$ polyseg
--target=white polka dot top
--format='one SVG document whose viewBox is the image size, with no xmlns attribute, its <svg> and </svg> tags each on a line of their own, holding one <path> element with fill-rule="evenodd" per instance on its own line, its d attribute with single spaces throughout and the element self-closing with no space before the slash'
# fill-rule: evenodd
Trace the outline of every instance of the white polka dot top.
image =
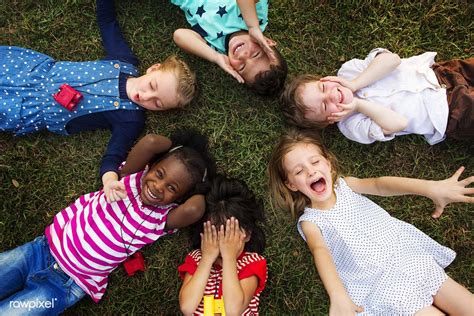
<svg viewBox="0 0 474 316">
<path fill-rule="evenodd" d="M 412 225 L 392 217 L 383 209 L 367 198 L 352 191 L 343 179 L 339 177 L 335 189 L 337 200 L 333 208 L 325 211 L 306 207 L 298 222 L 298 230 L 303 239 L 307 240 L 301 228 L 301 222 L 306 221 L 317 224 L 330 251 L 340 277 L 354 303 L 364 307 L 364 312 L 359 315 L 412 315 L 422 308 L 432 304 L 433 297 L 447 277 L 443 269 L 455 259 L 455 252 L 441 245 Z"/>
</svg>

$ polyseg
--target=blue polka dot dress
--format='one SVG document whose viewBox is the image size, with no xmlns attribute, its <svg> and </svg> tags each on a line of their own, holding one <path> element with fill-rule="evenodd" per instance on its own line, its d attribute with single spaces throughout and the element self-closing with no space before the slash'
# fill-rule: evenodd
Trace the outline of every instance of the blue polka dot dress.
<svg viewBox="0 0 474 316">
<path fill-rule="evenodd" d="M 67 134 L 66 125 L 72 118 L 103 111 L 109 111 L 121 109 L 134 110 L 143 110 L 139 106 L 129 100 L 121 99 L 119 92 L 119 77 L 121 72 L 131 76 L 138 76 L 138 71 L 133 65 L 115 60 L 102 60 L 86 62 L 72 62 L 56 61 L 48 56 L 26 48 L 6 46 L 0 46 L 0 131 L 14 132 L 17 136 L 45 129 L 60 134 Z M 74 111 L 69 111 L 54 100 L 53 96 L 65 82 L 83 94 L 83 98 Z"/>
<path fill-rule="evenodd" d="M 411 315 L 423 308 L 432 304 L 434 296 L 447 277 L 443 269 L 455 259 L 455 252 L 439 244 L 412 225 L 390 216 L 387 212 L 367 198 L 352 191 L 341 177 L 335 189 L 337 201 L 332 209 L 323 211 L 307 207 L 298 222 L 298 229 L 301 235 L 305 239 L 300 222 L 307 221 L 316 224 L 319 228 L 330 251 L 340 277 L 354 303 L 364 307 L 364 312 L 359 315 Z"/>
</svg>

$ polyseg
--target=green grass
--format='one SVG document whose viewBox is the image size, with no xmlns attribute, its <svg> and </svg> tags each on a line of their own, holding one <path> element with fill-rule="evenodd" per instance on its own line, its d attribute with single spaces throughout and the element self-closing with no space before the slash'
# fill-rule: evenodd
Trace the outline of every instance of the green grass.
<svg viewBox="0 0 474 316">
<path fill-rule="evenodd" d="M 221 171 L 245 180 L 256 193 L 265 200 L 268 223 L 266 229 L 268 244 L 265 255 L 268 260 L 269 279 L 261 301 L 261 314 L 325 314 L 328 310 L 328 300 L 305 244 L 296 232 L 296 221 L 283 212 L 272 208 L 268 200 L 265 169 L 271 150 L 284 126 L 276 99 L 266 99 L 253 96 L 213 65 L 180 52 L 172 42 L 172 31 L 179 27 L 186 27 L 186 21 L 178 8 L 162 0 L 119 0 L 117 5 L 125 36 L 141 61 L 141 70 L 173 53 L 179 53 L 197 72 L 202 92 L 200 98 L 184 113 L 149 113 L 146 132 L 169 135 L 175 128 L 194 127 L 209 135 L 212 148 Z M 307 72 L 333 75 L 343 61 L 356 57 L 363 58 L 373 47 L 386 47 L 406 57 L 426 51 L 438 51 L 437 61 L 474 55 L 473 5 L 462 1 L 319 1 L 278 0 L 271 3 L 269 25 L 266 34 L 276 40 L 282 53 L 287 59 L 291 75 Z M 55 214 L 82 194 L 99 189 L 98 166 L 110 135 L 106 130 L 65 137 L 44 132 L 19 138 L 6 134 L 0 134 L 0 252 L 24 243 L 43 233 Z M 79 61 L 98 59 L 104 55 L 95 19 L 94 2 L 87 0 L 14 0 L 0 2 L 0 44 L 29 47 L 58 59 Z M 431 147 L 419 136 L 401 137 L 387 143 L 360 145 L 345 139 L 335 128 L 323 132 L 324 139 L 340 160 L 344 173 L 360 177 L 390 175 L 442 179 L 448 177 L 461 165 L 466 166 L 466 174 L 474 174 L 474 143 L 449 140 Z M 164 238 L 144 250 L 149 269 L 144 274 L 129 279 L 121 268 L 111 274 L 108 292 L 98 305 L 87 298 L 65 313 L 70 315 L 155 314 L 179 314 L 178 295 L 180 284 L 176 269 L 189 250 L 185 231 L 173 236 Z M 429 199 L 418 197 L 373 198 L 396 217 L 413 224 L 439 242 L 455 250 L 458 256 L 446 272 L 454 279 L 474 291 L 474 239 L 472 233 L 473 205 L 451 205 L 440 220 L 432 220 L 429 216 L 433 206 Z"/>
</svg>

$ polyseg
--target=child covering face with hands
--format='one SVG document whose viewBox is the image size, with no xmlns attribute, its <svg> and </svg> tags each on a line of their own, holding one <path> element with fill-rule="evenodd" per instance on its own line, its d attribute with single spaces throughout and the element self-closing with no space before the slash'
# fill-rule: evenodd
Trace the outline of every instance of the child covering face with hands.
<svg viewBox="0 0 474 316">
<path fill-rule="evenodd" d="M 198 249 L 188 254 L 184 263 L 178 269 L 183 280 L 179 298 L 181 311 L 186 315 L 212 315 L 217 314 L 238 315 L 258 315 L 259 295 L 264 288 L 267 276 L 266 261 L 259 253 L 263 252 L 265 239 L 262 230 L 255 222 L 263 220 L 263 210 L 261 204 L 248 189 L 244 183 L 237 180 L 229 180 L 220 177 L 213 184 L 206 200 L 207 209 L 200 229 L 195 232 L 193 242 Z"/>
</svg>

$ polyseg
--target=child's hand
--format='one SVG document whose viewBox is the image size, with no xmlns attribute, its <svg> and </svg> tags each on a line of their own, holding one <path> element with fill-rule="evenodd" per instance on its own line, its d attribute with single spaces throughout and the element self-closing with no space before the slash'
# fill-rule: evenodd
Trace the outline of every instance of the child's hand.
<svg viewBox="0 0 474 316">
<path fill-rule="evenodd" d="M 226 72 L 235 78 L 239 83 L 243 83 L 245 82 L 243 78 L 241 76 L 230 64 L 228 56 L 227 56 L 223 54 L 217 53 L 216 57 L 214 61 L 216 64 Z"/>
<path fill-rule="evenodd" d="M 431 193 L 428 197 L 432 199 L 435 205 L 435 210 L 432 214 L 432 218 L 439 218 L 442 214 L 446 206 L 450 203 L 457 202 L 474 203 L 474 197 L 467 195 L 474 195 L 474 187 L 466 187 L 474 182 L 474 176 L 471 176 L 463 180 L 459 181 L 459 179 L 465 168 L 461 166 L 450 178 L 443 180 L 432 182 L 433 186 Z"/>
<path fill-rule="evenodd" d="M 353 81 L 350 81 L 345 79 L 341 77 L 335 76 L 327 76 L 322 78 L 321 77 L 320 81 L 327 81 L 336 82 L 345 87 L 349 89 L 353 92 L 354 92 L 358 90 Z"/>
<path fill-rule="evenodd" d="M 341 121 L 344 118 L 350 115 L 358 110 L 359 99 L 358 99 L 354 97 L 352 101 L 350 103 L 346 104 L 342 103 L 338 103 L 337 106 L 340 110 L 339 112 L 335 112 L 330 114 L 327 119 L 328 123 L 331 124 Z"/>
<path fill-rule="evenodd" d="M 127 197 L 125 185 L 121 182 L 117 180 L 111 180 L 113 181 L 108 181 L 104 186 L 104 191 L 106 198 L 107 202 L 110 203 L 119 201 Z"/>
<path fill-rule="evenodd" d="M 248 29 L 248 33 L 251 38 L 258 43 L 258 45 L 262 48 L 264 52 L 268 57 L 272 63 L 276 61 L 276 58 L 272 49 L 269 43 L 269 42 L 273 43 L 274 42 L 264 36 L 262 30 L 257 26 Z"/>
<path fill-rule="evenodd" d="M 356 305 L 350 299 L 346 304 L 340 303 L 332 304 L 329 308 L 329 316 L 333 316 L 348 315 L 353 316 L 357 313 L 362 313 L 364 310 L 364 308 Z"/>
<path fill-rule="evenodd" d="M 352 301 L 348 296 L 347 299 L 342 301 L 339 300 L 333 303 L 331 301 L 329 312 L 329 316 L 333 316 L 348 315 L 353 316 L 357 313 L 363 312 L 364 308 L 356 305 Z"/>
<path fill-rule="evenodd" d="M 218 235 L 219 235 L 219 247 L 222 258 L 229 258 L 236 259 L 240 254 L 242 250 L 244 245 L 245 235 L 241 230 L 237 219 L 231 217 L 231 219 L 228 219 L 224 231 L 224 225 L 221 225 Z"/>
<path fill-rule="evenodd" d="M 219 254 L 219 250 L 218 235 L 216 227 L 209 222 L 211 221 L 208 221 L 203 224 L 203 233 L 201 233 L 201 246 L 202 260 L 209 260 L 212 264 L 216 260 Z"/>
</svg>

